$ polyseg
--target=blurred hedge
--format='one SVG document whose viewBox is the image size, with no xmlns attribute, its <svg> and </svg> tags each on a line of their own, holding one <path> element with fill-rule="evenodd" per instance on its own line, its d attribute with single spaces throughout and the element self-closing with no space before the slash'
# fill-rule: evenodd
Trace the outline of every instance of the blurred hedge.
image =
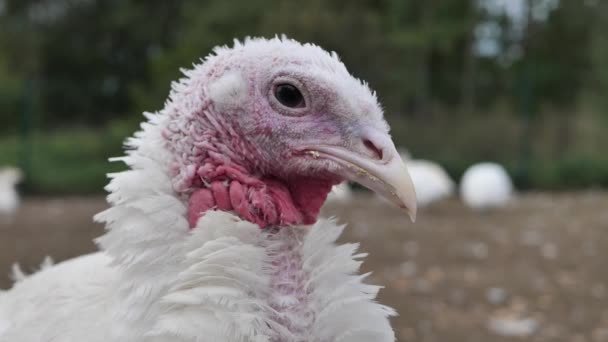
<svg viewBox="0 0 608 342">
<path fill-rule="evenodd" d="M 102 129 L 93 130 L 88 128 L 67 130 L 51 132 L 39 132 L 33 135 L 29 143 L 24 144 L 22 139 L 15 135 L 0 138 L 0 165 L 22 165 L 27 164 L 28 173 L 22 187 L 26 192 L 36 194 L 84 194 L 101 193 L 107 181 L 106 173 L 125 169 L 124 164 L 107 162 L 110 157 L 122 155 L 121 148 L 123 139 L 129 132 L 109 126 Z"/>
<path fill-rule="evenodd" d="M 399 146 L 410 151 L 414 158 L 434 160 L 444 166 L 455 180 L 459 179 L 467 167 L 479 161 L 496 161 L 506 166 L 519 189 L 531 188 L 555 190 L 608 186 L 608 154 L 602 154 L 602 146 L 608 146 L 608 137 L 603 133 L 606 127 L 581 110 L 570 123 L 572 127 L 570 141 L 559 151 L 556 141 L 560 140 L 559 125 L 553 122 L 547 123 L 543 116 L 536 117 L 531 124 L 532 135 L 527 142 L 522 139 L 522 122 L 512 115 L 498 111 L 494 113 L 467 114 L 475 117 L 463 120 L 463 115 L 438 114 L 431 120 L 404 119 L 391 121 L 394 139 Z M 48 132 L 38 131 L 32 136 L 29 147 L 15 134 L 0 138 L 0 165 L 21 165 L 29 160 L 30 173 L 24 187 L 29 193 L 46 194 L 72 194 L 101 193 L 107 181 L 105 174 L 126 168 L 120 163 L 108 163 L 107 158 L 123 155 L 122 142 L 138 128 L 137 120 L 116 120 L 98 129 L 86 128 L 57 130 Z M 529 158 L 523 158 L 522 148 L 530 148 Z"/>
</svg>

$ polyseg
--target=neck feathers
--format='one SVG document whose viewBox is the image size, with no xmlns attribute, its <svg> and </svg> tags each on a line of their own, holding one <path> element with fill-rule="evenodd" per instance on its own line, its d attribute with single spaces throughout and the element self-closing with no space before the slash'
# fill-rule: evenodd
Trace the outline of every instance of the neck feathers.
<svg viewBox="0 0 608 342">
<path fill-rule="evenodd" d="M 160 311 L 164 313 L 151 335 L 164 338 L 172 337 L 177 332 L 188 340 L 200 338 L 202 330 L 210 340 L 233 341 L 371 341 L 394 342 L 394 335 L 387 318 L 395 314 L 393 310 L 374 301 L 380 287 L 362 283 L 367 275 L 357 275 L 363 254 L 357 254 L 357 244 L 336 246 L 335 242 L 344 228 L 331 221 L 321 220 L 311 227 L 294 227 L 290 229 L 260 231 L 256 225 L 223 212 L 213 212 L 204 216 L 198 224 L 206 228 L 194 230 L 184 249 L 188 251 L 181 267 L 184 271 L 178 274 L 168 293 L 163 298 Z M 182 318 L 186 312 L 189 316 L 187 320 Z"/>
</svg>

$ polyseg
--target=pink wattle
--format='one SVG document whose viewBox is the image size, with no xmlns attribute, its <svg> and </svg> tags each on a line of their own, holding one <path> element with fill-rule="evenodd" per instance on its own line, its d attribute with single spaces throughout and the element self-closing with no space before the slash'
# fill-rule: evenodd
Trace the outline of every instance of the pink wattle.
<svg viewBox="0 0 608 342">
<path fill-rule="evenodd" d="M 230 165 L 222 165 L 215 168 L 207 167 L 199 167 L 199 173 L 205 174 L 201 183 L 206 185 L 190 194 L 187 217 L 191 228 L 195 227 L 199 219 L 206 211 L 211 210 L 233 211 L 243 219 L 257 224 L 262 228 L 270 226 L 286 226 L 300 224 L 311 224 L 315 222 L 322 206 L 334 182 L 329 180 L 323 180 L 301 177 L 287 181 L 270 178 L 259 179 L 251 176 L 241 167 Z"/>
</svg>

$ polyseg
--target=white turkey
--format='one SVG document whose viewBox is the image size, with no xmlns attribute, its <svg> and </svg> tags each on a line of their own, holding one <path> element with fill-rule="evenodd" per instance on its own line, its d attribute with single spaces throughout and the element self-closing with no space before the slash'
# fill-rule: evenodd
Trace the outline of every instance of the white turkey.
<svg viewBox="0 0 608 342">
<path fill-rule="evenodd" d="M 23 177 L 21 170 L 11 167 L 0 169 L 0 222 L 8 222 L 12 220 L 20 204 L 20 199 L 16 187 Z"/>
<path fill-rule="evenodd" d="M 416 195 L 419 206 L 427 206 L 435 202 L 453 195 L 455 188 L 455 184 L 444 168 L 435 162 L 421 159 L 410 159 L 409 154 L 401 152 L 401 156 L 406 162 L 407 168 L 415 187 Z"/>
<path fill-rule="evenodd" d="M 128 151 L 121 159 L 131 169 L 112 175 L 108 187 L 110 208 L 95 217 L 106 224 L 107 233 L 98 240 L 101 252 L 63 262 L 27 277 L 0 296 L 0 341 L 38 342 L 43 341 L 80 342 L 143 341 L 395 341 L 388 319 L 395 311 L 374 301 L 380 287 L 363 283 L 366 276 L 357 274 L 363 255 L 358 253 L 356 244 L 339 245 L 335 243 L 343 228 L 332 220 L 318 219 L 318 213 L 331 187 L 345 180 L 355 181 L 387 197 L 415 217 L 416 203 L 412 183 L 389 135 L 389 129 L 375 96 L 364 83 L 352 77 L 337 57 L 316 46 L 283 38 L 249 39 L 230 48 L 221 46 L 174 85 L 164 108 L 156 114 L 147 113 L 141 131 L 127 141 Z"/>
<path fill-rule="evenodd" d="M 412 159 L 408 151 L 401 148 L 399 152 L 402 159 L 406 162 L 407 169 L 415 188 L 417 202 L 419 207 L 424 207 L 448 197 L 454 194 L 455 184 L 443 167 L 436 163 L 428 160 L 418 159 Z M 375 196 L 383 202 L 389 202 L 381 196 Z"/>
<path fill-rule="evenodd" d="M 473 165 L 466 170 L 461 180 L 460 189 L 461 196 L 466 205 L 474 209 L 481 210 L 501 207 L 506 205 L 512 197 L 513 191 L 513 184 L 506 170 L 499 164 L 488 162 L 484 162 Z"/>
</svg>

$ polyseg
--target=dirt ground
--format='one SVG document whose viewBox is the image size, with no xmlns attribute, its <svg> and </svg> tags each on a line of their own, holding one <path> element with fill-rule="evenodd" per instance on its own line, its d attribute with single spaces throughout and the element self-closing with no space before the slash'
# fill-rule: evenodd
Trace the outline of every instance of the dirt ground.
<svg viewBox="0 0 608 342">
<path fill-rule="evenodd" d="M 608 341 L 608 275 L 606 263 L 608 255 L 608 193 L 596 192 L 522 195 L 507 208 L 484 213 L 471 212 L 455 199 L 442 202 L 420 211 L 418 220 L 414 225 L 399 211 L 381 203 L 368 194 L 359 194 L 348 204 L 331 204 L 325 208 L 326 216 L 335 216 L 349 225 L 343 241 L 360 241 L 362 251 L 371 253 L 364 264 L 364 271 L 374 271 L 369 281 L 385 285 L 379 301 L 397 309 L 400 315 L 393 320 L 399 341 L 450 342 L 527 341 L 546 341 L 589 342 Z M 102 234 L 102 227 L 92 222 L 91 216 L 107 206 L 102 198 L 76 198 L 54 199 L 35 198 L 26 200 L 13 223 L 0 225 L 0 287 L 8 288 L 11 264 L 18 260 L 25 271 L 34 271 L 47 254 L 58 261 L 95 250 L 91 239 Z"/>
</svg>

